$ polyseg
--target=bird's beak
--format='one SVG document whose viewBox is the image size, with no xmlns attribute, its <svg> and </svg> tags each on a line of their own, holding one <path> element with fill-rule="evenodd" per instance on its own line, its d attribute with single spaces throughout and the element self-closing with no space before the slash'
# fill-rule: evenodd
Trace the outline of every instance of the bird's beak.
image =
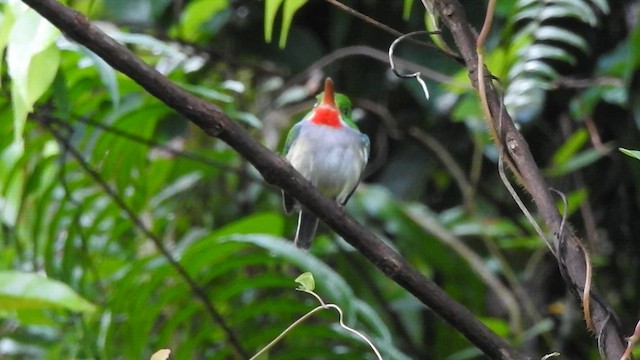
<svg viewBox="0 0 640 360">
<path fill-rule="evenodd" d="M 333 108 L 337 108 L 335 101 L 334 95 L 333 82 L 330 78 L 326 78 L 324 88 L 324 97 L 322 101 L 322 105 L 327 105 Z"/>
</svg>

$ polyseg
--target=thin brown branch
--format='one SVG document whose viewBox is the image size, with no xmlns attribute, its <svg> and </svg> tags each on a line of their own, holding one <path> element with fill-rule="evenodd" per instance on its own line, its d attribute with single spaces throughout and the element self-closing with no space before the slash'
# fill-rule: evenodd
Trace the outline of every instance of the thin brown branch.
<svg viewBox="0 0 640 360">
<path fill-rule="evenodd" d="M 318 69 L 322 69 L 336 61 L 351 56 L 363 56 L 371 58 L 387 64 L 389 63 L 388 53 L 372 47 L 363 45 L 354 45 L 340 48 L 324 56 L 313 63 L 304 70 L 287 81 L 283 88 L 285 89 L 294 84 L 302 82 L 309 74 Z M 421 65 L 402 59 L 395 59 L 396 66 L 411 71 L 418 71 L 425 77 L 441 83 L 451 84 L 461 88 L 469 88 L 468 83 L 457 82 L 451 77 Z"/>
<path fill-rule="evenodd" d="M 149 147 L 156 148 L 171 155 L 195 161 L 211 167 L 216 168 L 233 173 L 240 174 L 244 177 L 248 177 L 252 181 L 262 181 L 255 177 L 250 174 L 244 173 L 242 169 L 224 164 L 209 157 L 192 152 L 182 150 L 162 142 L 146 138 L 133 133 L 86 118 L 79 118 L 78 121 L 118 136 Z M 61 125 L 66 123 L 58 119 L 51 119 L 51 121 Z"/>
<path fill-rule="evenodd" d="M 525 140 L 519 132 L 503 104 L 499 95 L 493 86 L 490 74 L 481 70 L 485 65 L 479 61 L 479 53 L 475 35 L 467 20 L 463 7 L 458 0 L 434 0 L 434 7 L 451 33 L 460 53 L 464 59 L 472 83 L 481 95 L 489 118 L 494 123 L 490 127 L 498 130 L 496 144 L 503 144 L 508 155 L 507 160 L 515 174 L 520 174 L 523 185 L 532 197 L 542 221 L 553 236 L 552 240 L 558 249 L 558 261 L 566 282 L 576 297 L 580 299 L 587 283 L 588 271 L 587 267 L 588 256 L 580 240 L 573 232 L 570 226 L 560 226 L 563 222 L 550 193 L 548 185 L 534 159 Z M 626 348 L 623 339 L 623 335 L 618 326 L 609 305 L 602 299 L 591 293 L 591 319 L 595 328 L 601 353 L 608 359 L 620 359 Z"/>
<path fill-rule="evenodd" d="M 206 134 L 220 138 L 256 167 L 267 182 L 284 189 L 317 215 L 328 225 L 358 250 L 387 276 L 406 289 L 424 304 L 459 331 L 489 357 L 493 359 L 525 359 L 522 355 L 473 316 L 471 312 L 447 294 L 431 280 L 422 274 L 395 251 L 376 237 L 367 229 L 359 224 L 332 200 L 325 197 L 297 172 L 287 162 L 251 138 L 239 124 L 230 120 L 220 109 L 197 98 L 170 81 L 145 63 L 126 48 L 102 32 L 81 14 L 55 0 L 22 0 L 38 12 L 72 39 L 89 48 L 113 67 L 131 78 L 154 96 L 201 128 Z"/>
<path fill-rule="evenodd" d="M 403 33 L 360 12 L 336 0 L 325 0 L 325 1 L 347 13 L 396 37 L 400 37 L 404 35 Z M 451 52 L 446 48 L 441 48 L 435 44 L 414 39 L 408 39 L 410 41 L 423 46 L 434 48 L 443 54 L 452 58 L 461 63 L 462 63 L 462 59 L 458 55 Z"/>
</svg>

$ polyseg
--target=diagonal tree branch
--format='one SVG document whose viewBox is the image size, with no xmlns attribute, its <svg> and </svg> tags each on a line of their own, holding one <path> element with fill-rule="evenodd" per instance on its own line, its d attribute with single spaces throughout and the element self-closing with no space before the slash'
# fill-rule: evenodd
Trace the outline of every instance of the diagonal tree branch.
<svg viewBox="0 0 640 360">
<path fill-rule="evenodd" d="M 218 137 L 232 147 L 255 166 L 268 183 L 281 187 L 318 215 L 327 224 L 350 243 L 387 276 L 410 292 L 468 339 L 489 357 L 493 359 L 526 359 L 522 355 L 475 318 L 470 311 L 446 294 L 443 290 L 413 267 L 402 257 L 347 214 L 334 202 L 323 196 L 282 158 L 276 155 L 252 139 L 243 128 L 233 122 L 218 108 L 195 97 L 171 82 L 145 63 L 124 47 L 92 25 L 86 17 L 54 0 L 23 0 L 72 39 L 89 48 L 113 67 L 130 77 L 150 93 L 194 123 L 210 136 Z"/>
<path fill-rule="evenodd" d="M 497 129 L 497 144 L 503 144 L 516 173 L 521 175 L 522 184 L 530 194 L 546 227 L 553 235 L 551 250 L 556 257 L 562 274 L 575 296 L 582 301 L 586 286 L 588 292 L 589 273 L 588 255 L 580 240 L 573 232 L 570 226 L 563 226 L 563 220 L 558 211 L 548 186 L 531 154 L 527 143 L 519 132 L 505 108 L 498 93 L 493 87 L 490 73 L 486 70 L 479 73 L 483 75 L 484 90 L 480 88 L 476 35 L 467 21 L 463 7 L 458 0 L 434 0 L 434 8 L 440 15 L 445 25 L 449 30 L 465 62 L 471 80 L 474 87 L 485 94 L 487 104 L 494 129 Z M 607 359 L 620 359 L 625 350 L 624 337 L 618 325 L 613 312 L 604 299 L 590 292 L 590 303 L 585 301 L 586 306 L 590 306 L 590 319 L 584 319 L 593 324 L 601 354 Z M 426 7 L 426 0 L 422 0 Z"/>
</svg>

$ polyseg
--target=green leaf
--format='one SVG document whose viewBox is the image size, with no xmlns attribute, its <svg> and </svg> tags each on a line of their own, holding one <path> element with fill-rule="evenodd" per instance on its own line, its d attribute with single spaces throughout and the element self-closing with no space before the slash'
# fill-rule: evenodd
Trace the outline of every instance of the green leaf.
<svg viewBox="0 0 640 360">
<path fill-rule="evenodd" d="M 572 17 L 577 19 L 594 27 L 598 23 L 597 16 L 589 6 L 585 6 L 572 0 L 564 1 L 564 4 L 558 4 L 556 0 L 552 5 L 544 7 L 544 9 L 539 13 L 538 18 L 540 19 L 561 18 Z"/>
<path fill-rule="evenodd" d="M 598 7 L 603 13 L 608 14 L 610 10 L 608 1 L 606 0 L 592 0 L 592 3 Z"/>
<path fill-rule="evenodd" d="M 410 15 L 413 4 L 413 0 L 406 0 L 404 1 L 403 10 L 403 18 L 405 21 L 409 20 Z"/>
<path fill-rule="evenodd" d="M 28 9 L 21 12 L 16 18 L 9 35 L 7 49 L 7 57 L 8 73 L 12 80 L 12 92 L 14 111 L 14 131 L 15 141 L 21 141 L 27 114 L 33 109 L 33 105 L 51 85 L 57 72 L 60 61 L 59 49 L 55 46 L 55 41 L 59 36 L 59 31 L 32 9 Z"/>
<path fill-rule="evenodd" d="M 77 51 L 81 53 L 85 56 L 92 61 L 99 74 L 100 78 L 102 82 L 107 88 L 111 97 L 113 104 L 117 106 L 120 102 L 120 96 L 117 79 L 116 72 L 108 63 L 91 51 L 84 47 L 78 46 Z"/>
<path fill-rule="evenodd" d="M 569 216 L 573 214 L 577 210 L 578 210 L 583 202 L 588 199 L 589 191 L 585 188 L 581 188 L 577 190 L 566 194 L 566 198 L 568 207 L 566 211 Z M 556 202 L 557 208 L 564 213 L 565 211 L 564 207 L 564 203 L 561 199 Z"/>
<path fill-rule="evenodd" d="M 307 2 L 307 0 L 285 0 L 284 4 L 282 26 L 280 36 L 279 47 L 283 49 L 286 45 L 287 38 L 293 18 L 295 12 Z"/>
<path fill-rule="evenodd" d="M 562 176 L 570 173 L 587 166 L 602 158 L 605 154 L 598 150 L 594 149 L 588 149 L 574 156 L 570 159 L 563 163 L 553 167 L 544 171 L 545 175 L 550 176 Z"/>
<path fill-rule="evenodd" d="M 623 153 L 629 156 L 637 159 L 640 160 L 640 151 L 635 150 L 631 150 L 623 148 L 620 147 L 619 150 Z"/>
<path fill-rule="evenodd" d="M 202 86 L 194 85 L 189 84 L 176 81 L 176 83 L 188 91 L 194 94 L 213 100 L 229 103 L 233 102 L 234 98 L 217 90 Z"/>
<path fill-rule="evenodd" d="M 221 11 L 228 8 L 228 0 L 222 0 L 213 1 L 209 0 L 197 0 L 189 2 L 189 3 L 182 15 L 181 26 L 182 35 L 185 40 L 193 42 L 197 40 L 201 34 L 203 25 Z"/>
<path fill-rule="evenodd" d="M 586 129 L 582 128 L 573 133 L 556 152 L 553 157 L 552 163 L 556 165 L 560 165 L 566 162 L 580 150 L 586 143 L 588 141 L 589 135 Z"/>
<path fill-rule="evenodd" d="M 297 289 L 304 291 L 314 291 L 315 287 L 315 281 L 311 272 L 305 272 L 298 276 L 294 281 L 300 285 Z"/>
<path fill-rule="evenodd" d="M 252 234 L 231 236 L 225 240 L 232 242 L 250 243 L 267 250 L 274 255 L 280 257 L 304 270 L 312 271 L 320 280 L 317 284 L 322 289 L 323 293 L 328 293 L 329 297 L 335 302 L 345 307 L 345 313 L 349 316 L 353 310 L 350 301 L 354 296 L 353 290 L 349 286 L 342 277 L 327 265 L 311 254 L 299 250 L 290 241 L 286 241 L 281 238 L 266 235 Z"/>
<path fill-rule="evenodd" d="M 0 59 L 4 58 L 3 57 L 3 53 L 9 39 L 9 35 L 15 21 L 15 17 L 11 8 L 11 6 L 5 5 L 4 12 L 0 14 Z M 4 62 L 0 60 L 0 73 Z M 0 85 L 1 88 L 1 82 Z"/>
<path fill-rule="evenodd" d="M 515 78 L 519 75 L 525 72 L 535 74 L 541 76 L 545 76 L 551 79 L 556 78 L 558 74 L 554 68 L 543 61 L 539 60 L 533 60 L 529 61 L 523 62 L 518 62 L 510 69 L 508 74 L 509 78 Z"/>
<path fill-rule="evenodd" d="M 222 228 L 211 234 L 213 236 L 218 237 L 222 237 L 230 235 L 247 234 L 254 234 L 256 233 L 274 235 L 281 235 L 284 229 L 284 220 L 281 214 L 266 212 L 251 215 L 230 224 Z"/>
<path fill-rule="evenodd" d="M 283 0 L 265 0 L 265 12 L 264 23 L 265 29 L 264 27 L 265 41 L 268 43 L 270 43 L 272 39 L 272 35 L 275 22 L 275 19 L 277 12 L 281 5 Z"/>
<path fill-rule="evenodd" d="M 571 31 L 561 28 L 554 26 L 541 26 L 536 32 L 536 38 L 542 40 L 551 40 L 560 42 L 568 44 L 573 46 L 585 52 L 585 53 L 589 53 L 589 46 L 584 38 L 577 34 Z"/>
<path fill-rule="evenodd" d="M 521 55 L 529 59 L 541 59 L 543 58 L 557 60 L 566 62 L 572 65 L 575 65 L 576 60 L 574 56 L 563 49 L 551 45 L 545 44 L 538 44 L 538 43 L 527 47 L 522 50 Z"/>
<path fill-rule="evenodd" d="M 34 273 L 26 273 L 14 271 L 4 271 L 0 273 L 0 309 L 7 310 L 23 310 L 27 309 L 36 310 L 61 308 L 77 312 L 91 312 L 95 310 L 95 306 L 74 292 L 70 287 L 63 283 Z"/>
<path fill-rule="evenodd" d="M 172 183 L 167 185 L 159 192 L 152 197 L 150 201 L 150 205 L 154 208 L 159 206 L 165 201 L 179 194 L 192 188 L 196 183 L 202 179 L 202 175 L 198 173 L 189 173 L 177 179 Z"/>
<path fill-rule="evenodd" d="M 495 333 L 499 336 L 503 337 L 507 337 L 510 333 L 509 324 L 504 319 L 493 317 L 480 317 L 480 321 Z"/>
</svg>

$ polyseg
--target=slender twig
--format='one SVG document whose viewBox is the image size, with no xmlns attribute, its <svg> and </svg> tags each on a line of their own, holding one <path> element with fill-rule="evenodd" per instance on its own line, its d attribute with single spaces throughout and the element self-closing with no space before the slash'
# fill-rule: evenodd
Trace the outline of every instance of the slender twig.
<svg viewBox="0 0 640 360">
<path fill-rule="evenodd" d="M 333 5 L 357 18 L 364 21 L 369 24 L 382 30 L 396 37 L 403 35 L 401 32 L 362 13 L 336 0 L 324 0 Z M 432 46 L 432 44 L 428 44 Z"/>
<path fill-rule="evenodd" d="M 235 173 L 240 173 L 241 169 L 229 166 L 205 156 L 195 153 L 182 150 L 170 145 L 151 139 L 146 138 L 128 131 L 122 130 L 88 118 L 79 118 L 78 121 L 100 129 L 118 136 L 150 147 L 157 148 L 172 155 L 195 161 L 212 167 L 219 168 L 223 170 Z M 54 119 L 57 123 L 63 123 L 60 120 Z"/>
<path fill-rule="evenodd" d="M 150 240 L 171 266 L 188 285 L 197 299 L 201 301 L 204 306 L 206 311 L 211 317 L 214 322 L 222 328 L 230 345 L 238 358 L 242 359 L 247 357 L 247 353 L 237 337 L 234 330 L 230 328 L 223 317 L 208 298 L 205 291 L 178 261 L 174 259 L 169 249 L 165 247 L 161 239 L 149 229 L 137 215 L 116 192 L 91 165 L 87 163 L 81 153 L 70 143 L 69 139 L 62 134 L 52 126 L 46 119 L 40 122 L 56 139 L 61 145 L 76 161 L 80 166 L 105 192 L 118 207 L 126 214 L 129 219 L 144 236 Z"/>
<path fill-rule="evenodd" d="M 547 354 L 540 359 L 543 360 L 547 360 L 553 357 L 556 357 L 562 355 L 558 352 L 552 352 L 554 353 Z"/>
<path fill-rule="evenodd" d="M 633 349 L 635 345 L 640 339 L 640 321 L 637 322 L 634 332 L 628 339 L 628 342 L 627 347 L 625 351 L 620 360 L 626 360 L 631 358 L 631 356 Z"/>
<path fill-rule="evenodd" d="M 322 298 L 312 291 L 300 289 L 296 289 L 311 295 L 316 298 L 321 305 L 318 306 L 307 313 L 298 319 L 290 325 L 273 340 L 248 360 L 254 360 L 263 354 L 264 354 L 287 335 L 292 330 L 311 316 L 320 310 L 333 309 L 337 311 L 339 315 L 339 325 L 344 329 L 355 335 L 367 343 L 379 360 L 383 360 L 382 356 L 375 346 L 365 335 L 350 327 L 344 323 L 344 315 L 341 308 L 337 305 L 329 303 L 330 304 L 325 303 Z"/>
<path fill-rule="evenodd" d="M 369 16 L 358 11 L 336 0 L 324 0 L 327 2 L 347 13 L 363 21 L 388 33 L 396 37 L 400 37 L 404 35 L 403 33 L 389 26 L 374 19 Z M 446 55 L 458 60 L 460 60 L 458 55 L 451 52 L 446 49 L 442 49 L 435 45 L 434 44 L 413 39 L 409 39 L 414 43 L 419 44 L 423 46 L 433 48 L 441 52 Z"/>
<path fill-rule="evenodd" d="M 78 121 L 83 123 L 130 140 L 147 146 L 157 148 L 170 154 L 183 158 L 202 163 L 203 164 L 229 172 L 240 174 L 244 177 L 249 177 L 251 181 L 262 181 L 239 168 L 230 166 L 223 163 L 197 153 L 182 150 L 167 144 L 140 136 L 133 133 L 86 118 L 79 118 Z M 61 125 L 66 123 L 58 119 L 51 119 L 51 121 Z"/>
<path fill-rule="evenodd" d="M 355 45 L 337 49 L 314 62 L 305 69 L 291 78 L 281 88 L 286 89 L 295 84 L 302 82 L 309 74 L 318 69 L 321 69 L 339 60 L 352 56 L 364 56 L 388 64 L 389 62 L 388 53 L 372 47 L 363 45 Z M 425 77 L 438 82 L 454 85 L 461 88 L 469 88 L 470 86 L 449 76 L 426 67 L 403 59 L 395 59 L 397 65 L 410 71 L 419 72 Z"/>
</svg>

